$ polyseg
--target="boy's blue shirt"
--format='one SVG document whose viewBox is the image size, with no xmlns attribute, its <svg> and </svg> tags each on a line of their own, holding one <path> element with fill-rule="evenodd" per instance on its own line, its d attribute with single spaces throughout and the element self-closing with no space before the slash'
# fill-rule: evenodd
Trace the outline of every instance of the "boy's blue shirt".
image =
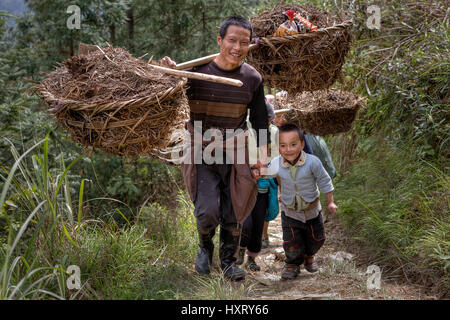
<svg viewBox="0 0 450 320">
<path fill-rule="evenodd" d="M 269 198 L 269 202 L 268 209 L 265 216 L 265 221 L 269 222 L 270 221 L 274 220 L 277 216 L 279 212 L 278 195 L 278 186 L 275 181 L 274 178 L 259 178 L 257 181 L 258 189 L 266 189 L 268 190 Z"/>
</svg>

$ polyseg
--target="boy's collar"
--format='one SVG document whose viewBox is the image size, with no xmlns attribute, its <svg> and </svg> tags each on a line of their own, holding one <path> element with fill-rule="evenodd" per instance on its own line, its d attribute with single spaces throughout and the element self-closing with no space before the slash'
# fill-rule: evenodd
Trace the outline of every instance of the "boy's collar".
<svg viewBox="0 0 450 320">
<path fill-rule="evenodd" d="M 305 164 L 306 160 L 306 154 L 302 149 L 301 154 L 297 162 L 293 165 L 291 165 L 283 156 L 281 163 L 282 167 L 287 168 L 289 168 L 293 166 L 298 166 L 296 167 L 302 166 Z"/>
</svg>

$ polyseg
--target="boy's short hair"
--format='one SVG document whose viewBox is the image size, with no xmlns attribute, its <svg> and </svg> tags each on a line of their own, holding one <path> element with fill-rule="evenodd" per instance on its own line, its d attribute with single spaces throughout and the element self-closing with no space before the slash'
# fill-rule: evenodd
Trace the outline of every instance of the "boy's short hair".
<svg viewBox="0 0 450 320">
<path fill-rule="evenodd" d="M 228 28 L 231 25 L 235 25 L 246 29 L 250 31 L 250 41 L 252 40 L 252 36 L 253 30 L 250 22 L 245 18 L 241 16 L 237 15 L 233 16 L 231 16 L 227 18 L 221 23 L 219 31 L 219 34 L 222 40 L 225 36 Z"/>
<path fill-rule="evenodd" d="M 292 123 L 288 123 L 283 125 L 278 128 L 278 131 L 280 134 L 284 132 L 289 132 L 293 131 L 297 132 L 299 137 L 301 141 L 305 141 L 303 130 L 301 129 L 296 125 Z"/>
</svg>

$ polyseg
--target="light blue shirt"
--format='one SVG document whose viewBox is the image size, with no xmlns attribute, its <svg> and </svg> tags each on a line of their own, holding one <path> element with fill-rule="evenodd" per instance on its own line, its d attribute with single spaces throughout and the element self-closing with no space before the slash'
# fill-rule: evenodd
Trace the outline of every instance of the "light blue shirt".
<svg viewBox="0 0 450 320">
<path fill-rule="evenodd" d="M 305 202 L 313 202 L 316 198 L 320 196 L 319 187 L 322 192 L 327 193 L 332 192 L 334 188 L 330 177 L 324 168 L 319 158 L 310 154 L 306 154 L 306 160 L 304 164 L 298 167 L 295 173 L 295 177 L 292 177 L 290 168 L 283 163 L 283 158 L 279 156 L 271 161 L 270 172 L 279 176 L 281 181 L 281 199 L 285 205 L 291 205 L 294 201 L 296 195 L 300 196 Z"/>
</svg>

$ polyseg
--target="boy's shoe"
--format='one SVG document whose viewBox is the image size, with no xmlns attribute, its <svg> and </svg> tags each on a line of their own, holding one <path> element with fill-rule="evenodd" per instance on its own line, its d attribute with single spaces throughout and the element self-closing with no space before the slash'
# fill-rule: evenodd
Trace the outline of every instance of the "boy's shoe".
<svg viewBox="0 0 450 320">
<path fill-rule="evenodd" d="M 243 264 L 245 256 L 245 253 L 246 249 L 244 248 L 238 250 L 238 256 L 236 262 L 235 260 L 235 265 L 239 265 Z"/>
<path fill-rule="evenodd" d="M 295 279 L 298 275 L 300 273 L 300 269 L 299 266 L 290 264 L 286 264 L 282 273 L 281 278 L 284 279 L 288 280 L 289 279 Z"/>
<path fill-rule="evenodd" d="M 268 248 L 269 246 L 269 239 L 268 237 L 266 238 L 263 237 L 262 240 L 262 248 Z"/>
<path fill-rule="evenodd" d="M 259 265 L 255 262 L 254 258 L 248 256 L 247 261 L 245 265 L 245 267 L 252 271 L 260 271 L 261 269 Z"/>
<path fill-rule="evenodd" d="M 305 257 L 304 266 L 307 271 L 311 273 L 317 272 L 319 269 L 318 265 L 315 261 L 313 256 L 311 257 Z"/>
</svg>

